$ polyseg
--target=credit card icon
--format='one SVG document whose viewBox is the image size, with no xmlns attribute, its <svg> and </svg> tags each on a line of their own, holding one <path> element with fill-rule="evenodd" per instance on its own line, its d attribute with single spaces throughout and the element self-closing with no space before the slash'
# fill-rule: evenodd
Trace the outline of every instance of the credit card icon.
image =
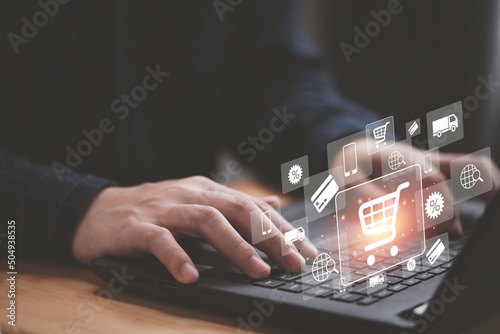
<svg viewBox="0 0 500 334">
<path fill-rule="evenodd" d="M 338 191 L 339 187 L 331 174 L 326 179 L 316 191 L 311 198 L 311 201 L 318 212 L 321 213 L 326 206 Z"/>
<path fill-rule="evenodd" d="M 426 256 L 432 266 L 435 262 L 444 251 L 445 250 L 445 246 L 441 240 L 442 239 L 438 239 L 427 253 Z"/>
<path fill-rule="evenodd" d="M 410 135 L 412 135 L 416 132 L 419 127 L 417 123 L 416 122 L 412 122 L 414 123 L 409 127 L 408 131 Z"/>
</svg>

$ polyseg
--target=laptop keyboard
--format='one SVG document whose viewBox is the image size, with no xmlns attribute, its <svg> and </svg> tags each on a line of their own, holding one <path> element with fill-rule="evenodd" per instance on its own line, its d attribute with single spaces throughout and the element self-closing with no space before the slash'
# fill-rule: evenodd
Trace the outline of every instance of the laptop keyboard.
<svg viewBox="0 0 500 334">
<path fill-rule="evenodd" d="M 333 286 L 331 281 L 319 282 L 314 279 L 310 270 L 306 270 L 302 273 L 293 273 L 285 272 L 274 265 L 269 278 L 262 280 L 254 280 L 242 274 L 237 274 L 230 277 L 228 279 L 244 284 L 248 284 L 267 289 L 277 289 L 284 292 L 297 294 L 302 293 L 309 296 L 319 298 L 329 298 L 333 300 L 349 303 L 355 303 L 366 306 L 371 305 L 383 299 L 388 298 L 406 289 L 410 289 L 424 281 L 431 279 L 448 271 L 453 265 L 454 260 L 458 255 L 465 244 L 466 238 L 454 241 L 450 241 L 449 250 L 449 261 L 441 263 L 433 267 L 427 267 L 418 265 L 413 272 L 402 271 L 398 266 L 387 271 L 385 284 L 380 285 L 379 291 L 376 286 L 370 289 L 370 294 L 368 295 L 365 282 L 352 285 L 350 291 L 340 294 L 333 294 Z M 361 264 L 359 271 L 365 269 Z"/>
</svg>

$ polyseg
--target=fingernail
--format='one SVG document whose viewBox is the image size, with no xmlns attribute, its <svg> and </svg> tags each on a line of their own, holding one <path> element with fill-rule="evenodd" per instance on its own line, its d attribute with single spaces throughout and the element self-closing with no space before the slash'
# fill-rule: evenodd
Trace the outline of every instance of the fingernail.
<svg viewBox="0 0 500 334">
<path fill-rule="evenodd" d="M 187 262 L 181 266 L 181 267 L 180 271 L 182 276 L 185 280 L 190 281 L 194 280 L 198 278 L 198 272 L 194 266 Z"/>
<path fill-rule="evenodd" d="M 291 248 L 289 252 L 285 257 L 286 262 L 293 272 L 298 272 L 302 269 L 305 264 L 305 260 L 295 249 Z"/>
<path fill-rule="evenodd" d="M 262 277 L 267 277 L 269 273 L 270 269 L 270 266 L 257 256 L 254 255 L 250 258 L 249 263 L 249 267 L 253 274 L 259 278 Z"/>
<path fill-rule="evenodd" d="M 279 197 L 274 195 L 270 195 L 270 196 L 265 197 L 266 201 L 272 202 L 275 203 L 280 201 L 280 198 Z"/>
</svg>

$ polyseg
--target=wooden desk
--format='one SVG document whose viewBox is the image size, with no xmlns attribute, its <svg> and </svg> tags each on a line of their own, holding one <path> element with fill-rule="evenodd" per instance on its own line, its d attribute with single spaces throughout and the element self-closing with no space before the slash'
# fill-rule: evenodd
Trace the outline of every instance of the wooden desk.
<svg viewBox="0 0 500 334">
<path fill-rule="evenodd" d="M 111 300 L 104 294 L 99 295 L 99 291 L 106 288 L 105 283 L 95 276 L 88 267 L 76 264 L 63 264 L 21 259 L 18 263 L 18 272 L 16 286 L 16 306 L 17 316 L 15 328 L 8 326 L 5 314 L 7 305 L 5 271 L 0 274 L 0 322 L 3 333 L 75 334 L 80 333 L 162 333 L 167 332 L 188 333 L 237 333 L 237 322 L 235 318 L 199 310 L 195 310 L 172 303 L 151 300 L 128 294 L 113 294 Z M 498 333 L 500 326 L 500 313 L 463 333 Z M 270 190 L 245 183 L 234 186 L 257 195 L 269 194 Z M 255 331 L 259 333 L 290 333 L 290 331 L 266 326 Z"/>
</svg>

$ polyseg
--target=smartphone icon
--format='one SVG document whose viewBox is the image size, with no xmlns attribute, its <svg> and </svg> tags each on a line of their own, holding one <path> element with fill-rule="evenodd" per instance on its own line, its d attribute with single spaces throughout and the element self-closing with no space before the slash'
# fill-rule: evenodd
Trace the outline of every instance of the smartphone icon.
<svg viewBox="0 0 500 334">
<path fill-rule="evenodd" d="M 262 235 L 265 235 L 271 232 L 271 213 L 270 211 L 266 211 L 262 213 L 261 214 L 261 219 Z"/>
<path fill-rule="evenodd" d="M 424 156 L 424 173 L 428 173 L 432 171 L 432 159 L 431 154 L 428 154 Z"/>
<path fill-rule="evenodd" d="M 343 146 L 343 155 L 344 169 L 344 173 L 345 177 L 356 174 L 358 169 L 357 166 L 357 147 L 355 142 L 353 142 Z"/>
</svg>

